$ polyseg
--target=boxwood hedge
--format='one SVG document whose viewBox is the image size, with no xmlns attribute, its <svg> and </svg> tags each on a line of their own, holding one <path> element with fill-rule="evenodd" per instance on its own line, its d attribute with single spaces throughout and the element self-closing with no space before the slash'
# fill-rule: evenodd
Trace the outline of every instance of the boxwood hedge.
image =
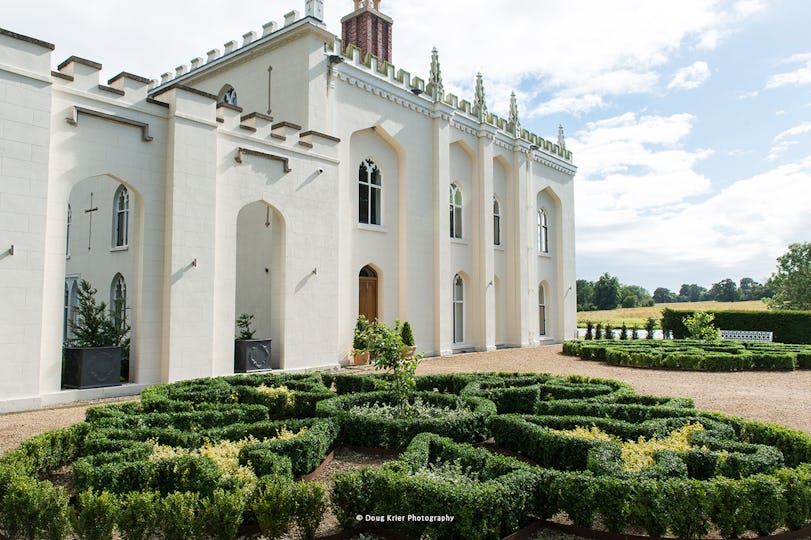
<svg viewBox="0 0 811 540">
<path fill-rule="evenodd" d="M 0 528 L 10 537 L 61 538 L 73 531 L 83 538 L 114 525 L 123 539 L 144 538 L 149 535 L 232 538 L 240 523 L 254 523 L 266 535 L 281 534 L 294 522 L 313 535 L 324 509 L 323 488 L 291 479 L 313 470 L 336 443 L 407 449 L 398 460 L 380 469 L 365 469 L 335 476 L 331 500 L 344 527 L 356 526 L 355 515 L 405 515 L 404 521 L 384 523 L 406 532 L 438 538 L 490 538 L 510 532 L 530 516 L 548 517 L 564 511 L 574 523 L 588 528 L 599 522 L 613 532 L 641 526 L 651 535 L 696 538 L 716 530 L 724 538 L 806 527 L 811 519 L 811 435 L 776 425 L 695 410 L 690 399 L 638 395 L 625 383 L 584 377 L 499 373 L 436 375 L 417 378 L 418 411 L 434 413 L 398 418 L 382 375 L 348 376 L 341 373 L 293 375 L 257 374 L 156 385 L 143 391 L 141 402 L 90 408 L 85 423 L 33 437 L 0 458 Z M 701 355 L 699 364 L 727 358 L 761 358 L 760 366 L 778 364 L 773 354 L 794 355 L 801 366 L 803 347 L 783 345 L 777 353 L 762 344 L 720 343 L 699 348 L 693 343 L 627 348 L 628 358 Z M 651 446 L 650 461 L 637 468 L 628 468 L 627 441 L 658 441 L 689 426 L 693 426 L 679 447 Z M 567 342 L 566 350 L 592 359 L 616 355 L 616 342 Z M 498 448 L 523 454 L 530 464 L 471 446 L 492 436 Z M 69 465 L 76 485 L 69 491 L 54 484 Z M 406 516 L 453 515 L 454 521 L 420 521 Z M 230 466 L 217 451 L 229 451 Z"/>
</svg>

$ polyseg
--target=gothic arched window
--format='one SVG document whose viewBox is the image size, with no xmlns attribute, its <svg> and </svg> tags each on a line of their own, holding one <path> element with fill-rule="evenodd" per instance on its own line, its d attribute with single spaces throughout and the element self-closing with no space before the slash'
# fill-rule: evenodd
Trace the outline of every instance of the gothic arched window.
<svg viewBox="0 0 811 540">
<path fill-rule="evenodd" d="M 113 247 L 124 247 L 128 246 L 128 228 L 130 204 L 129 203 L 129 194 L 127 188 L 122 185 L 117 190 L 114 197 L 113 228 Z"/>
<path fill-rule="evenodd" d="M 538 251 L 541 253 L 549 253 L 548 232 L 548 217 L 546 211 L 543 209 L 539 209 L 537 216 Z"/>
<path fill-rule="evenodd" d="M 501 245 L 501 218 L 500 205 L 496 197 L 494 195 L 493 200 L 493 241 L 494 245 L 499 246 Z"/>
<path fill-rule="evenodd" d="M 450 187 L 450 237 L 460 239 L 462 238 L 462 208 L 463 200 L 461 191 L 457 185 L 454 182 Z"/>
<path fill-rule="evenodd" d="M 236 106 L 238 105 L 237 100 L 238 102 L 237 94 L 235 90 L 232 86 L 227 84 L 221 90 L 218 96 L 218 103 L 231 105 Z"/>
<path fill-rule="evenodd" d="M 382 225 L 382 181 L 380 169 L 372 160 L 368 159 L 361 162 L 359 169 L 358 185 L 359 223 L 374 225 Z"/>
<path fill-rule="evenodd" d="M 456 273 L 453 283 L 453 343 L 462 343 L 464 340 L 464 281 L 460 275 Z"/>
<path fill-rule="evenodd" d="M 124 277 L 118 272 L 114 277 L 111 283 L 110 296 L 110 314 L 116 330 L 122 330 L 126 324 L 127 316 L 126 317 L 127 301 L 127 289 Z"/>
</svg>

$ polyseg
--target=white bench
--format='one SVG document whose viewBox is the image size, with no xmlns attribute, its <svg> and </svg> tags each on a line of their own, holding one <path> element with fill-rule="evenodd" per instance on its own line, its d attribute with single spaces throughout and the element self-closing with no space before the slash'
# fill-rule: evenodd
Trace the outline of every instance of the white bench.
<svg viewBox="0 0 811 540">
<path fill-rule="evenodd" d="M 750 331 L 728 330 L 720 330 L 721 338 L 723 340 L 748 341 L 754 341 L 773 342 L 773 332 L 767 331 Z"/>
</svg>

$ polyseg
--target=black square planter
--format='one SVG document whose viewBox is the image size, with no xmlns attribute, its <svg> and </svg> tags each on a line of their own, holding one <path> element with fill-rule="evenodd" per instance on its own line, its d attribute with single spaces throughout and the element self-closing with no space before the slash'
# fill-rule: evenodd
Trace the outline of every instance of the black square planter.
<svg viewBox="0 0 811 540">
<path fill-rule="evenodd" d="M 242 373 L 275 369 L 281 369 L 280 365 L 274 365 L 271 359 L 271 339 L 253 339 L 251 340 L 235 340 L 234 372 L 238 373 Z"/>
<path fill-rule="evenodd" d="M 120 379 L 121 367 L 121 346 L 112 346 L 110 347 L 78 348 L 65 347 L 64 352 L 65 357 L 62 370 L 62 388 L 79 389 L 115 386 L 121 385 Z"/>
</svg>

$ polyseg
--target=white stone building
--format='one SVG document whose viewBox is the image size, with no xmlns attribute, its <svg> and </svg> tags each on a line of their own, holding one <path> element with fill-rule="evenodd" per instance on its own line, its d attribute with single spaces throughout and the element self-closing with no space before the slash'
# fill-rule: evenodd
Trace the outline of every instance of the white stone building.
<svg viewBox="0 0 811 540">
<path fill-rule="evenodd" d="M 411 321 L 419 350 L 429 356 L 500 347 L 530 347 L 575 336 L 574 166 L 561 134 L 555 144 L 521 128 L 514 100 L 507 121 L 488 113 L 481 78 L 472 104 L 444 92 L 436 51 L 426 81 L 391 65 L 391 19 L 379 12 L 379 0 L 355 0 L 356 10 L 343 19 L 343 40 L 322 24 L 323 0 L 306 0 L 305 15 L 289 12 L 281 25 L 266 23 L 260 36 L 253 31 L 163 75 L 160 82 L 123 72 L 102 84 L 99 63 L 70 56 L 52 72 L 52 44 L 0 29 L 0 412 L 119 393 L 133 393 L 150 383 L 233 373 L 234 320 L 242 312 L 254 313 L 258 337 L 272 337 L 274 358 L 287 370 L 337 366 L 349 357 L 357 314 Z M 124 298 L 132 342 L 129 386 L 99 390 L 60 390 L 61 347 L 70 332 L 74 282 L 88 278 L 105 302 Z"/>
</svg>

